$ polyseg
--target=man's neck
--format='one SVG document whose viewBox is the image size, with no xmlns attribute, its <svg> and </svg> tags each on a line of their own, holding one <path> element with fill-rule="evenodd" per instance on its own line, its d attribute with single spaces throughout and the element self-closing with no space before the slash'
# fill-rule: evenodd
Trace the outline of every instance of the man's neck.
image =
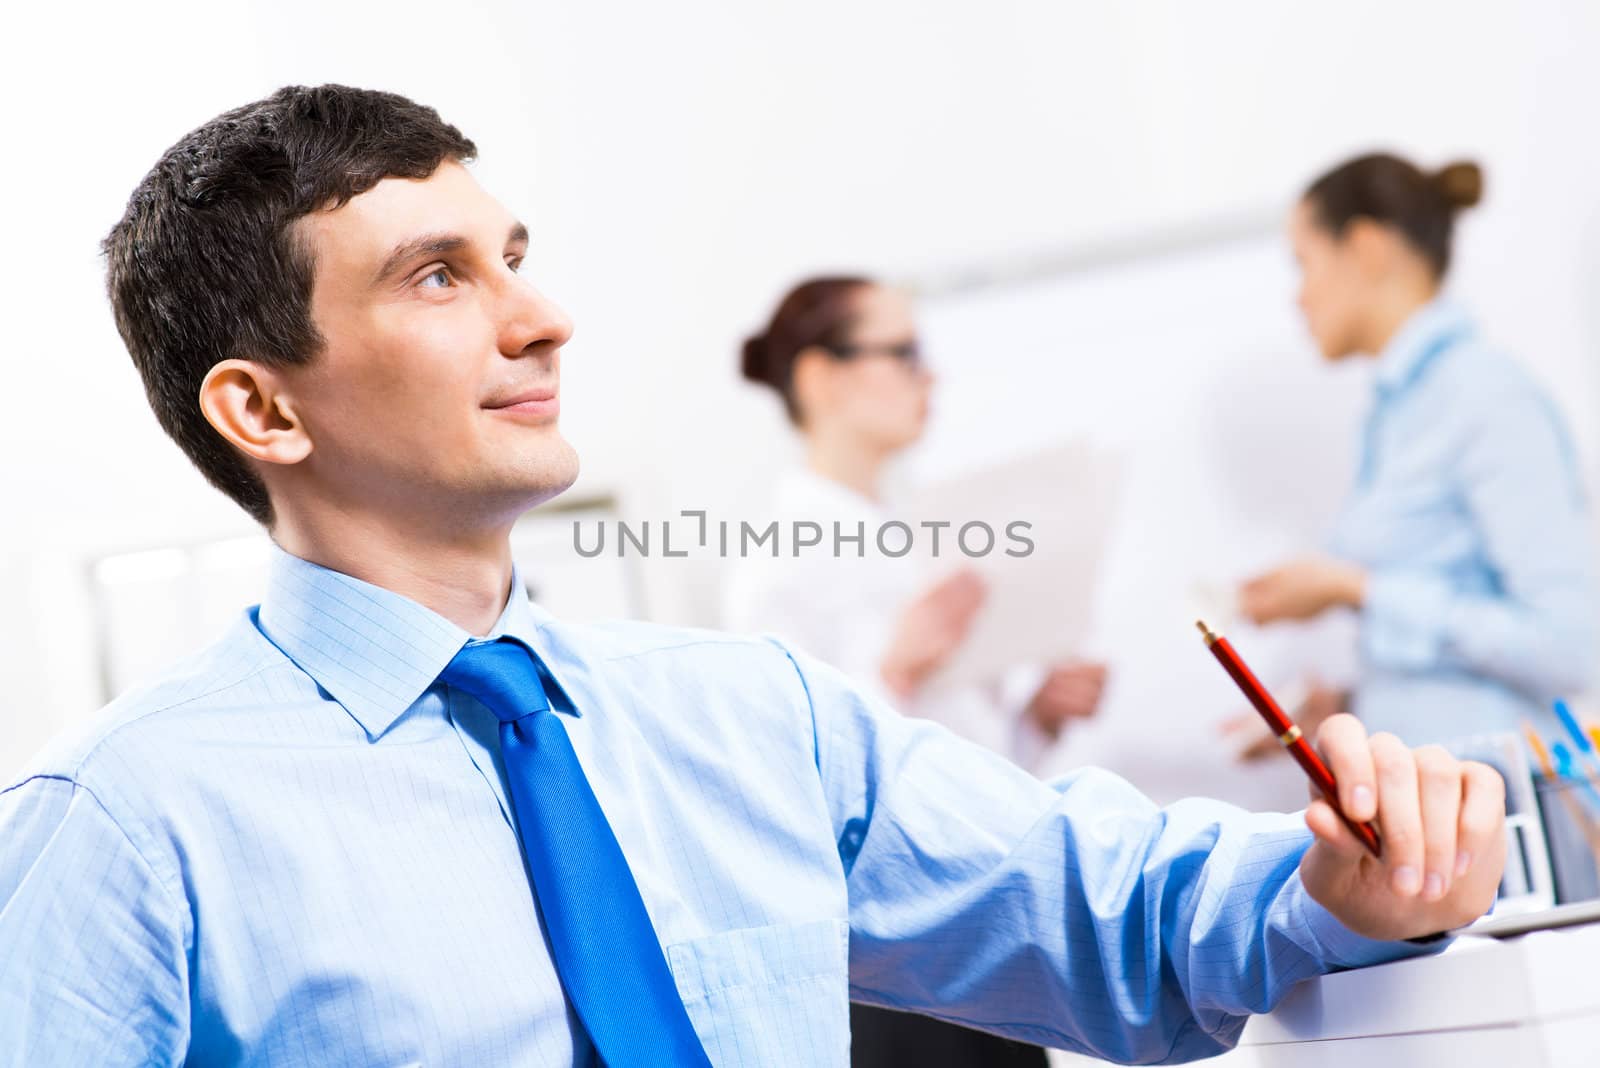
<svg viewBox="0 0 1600 1068">
<path fill-rule="evenodd" d="M 280 515 L 271 532 L 275 542 L 292 555 L 405 596 L 479 637 L 487 635 L 506 608 L 512 570 L 508 527 L 465 539 L 459 532 L 435 538 L 397 530 L 395 524 L 364 521 L 361 516 L 340 515 L 337 523 L 316 523 Z"/>
</svg>

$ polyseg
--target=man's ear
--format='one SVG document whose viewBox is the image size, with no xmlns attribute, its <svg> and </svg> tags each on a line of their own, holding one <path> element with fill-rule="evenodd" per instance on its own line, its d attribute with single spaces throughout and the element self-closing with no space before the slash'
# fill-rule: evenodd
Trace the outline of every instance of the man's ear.
<svg viewBox="0 0 1600 1068">
<path fill-rule="evenodd" d="M 217 432 L 251 459 L 270 464 L 292 464 L 300 462 L 311 453 L 313 444 L 279 373 L 274 369 L 250 360 L 228 359 L 218 363 L 211 368 L 201 385 L 198 398 L 202 413 Z"/>
</svg>

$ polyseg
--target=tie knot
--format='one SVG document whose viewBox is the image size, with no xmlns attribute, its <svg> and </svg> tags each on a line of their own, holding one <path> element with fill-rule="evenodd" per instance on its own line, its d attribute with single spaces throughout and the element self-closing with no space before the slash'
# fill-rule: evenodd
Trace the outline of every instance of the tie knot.
<svg viewBox="0 0 1600 1068">
<path fill-rule="evenodd" d="M 449 663 L 439 677 L 440 681 L 471 694 L 487 707 L 503 722 L 513 722 L 551 707 L 539 674 L 536 654 L 520 642 L 510 638 L 501 638 L 493 641 L 473 641 L 464 646 Z"/>
</svg>

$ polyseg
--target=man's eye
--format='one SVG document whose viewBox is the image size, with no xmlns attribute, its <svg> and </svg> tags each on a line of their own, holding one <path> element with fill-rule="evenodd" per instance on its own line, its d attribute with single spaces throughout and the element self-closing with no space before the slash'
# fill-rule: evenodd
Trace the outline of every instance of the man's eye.
<svg viewBox="0 0 1600 1068">
<path fill-rule="evenodd" d="M 450 273 L 448 268 L 440 267 L 420 280 L 419 285 L 429 288 L 441 288 L 450 286 Z M 432 284 L 434 279 L 442 279 L 438 284 Z"/>
</svg>

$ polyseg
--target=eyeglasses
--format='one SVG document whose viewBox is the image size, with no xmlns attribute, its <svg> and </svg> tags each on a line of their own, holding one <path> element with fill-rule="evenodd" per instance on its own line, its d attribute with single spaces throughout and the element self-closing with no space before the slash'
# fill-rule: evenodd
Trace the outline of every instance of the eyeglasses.
<svg viewBox="0 0 1600 1068">
<path fill-rule="evenodd" d="M 829 346 L 829 351 L 841 359 L 848 359 L 863 355 L 880 354 L 889 355 L 914 370 L 924 365 L 922 350 L 919 343 L 913 340 L 894 344 L 876 344 L 870 345 L 848 344 Z"/>
</svg>

